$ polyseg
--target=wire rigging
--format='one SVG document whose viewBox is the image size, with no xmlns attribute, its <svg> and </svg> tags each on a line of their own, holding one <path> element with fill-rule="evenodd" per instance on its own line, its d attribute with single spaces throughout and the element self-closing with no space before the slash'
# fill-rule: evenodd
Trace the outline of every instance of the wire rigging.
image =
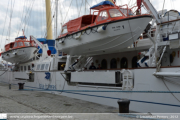
<svg viewBox="0 0 180 120">
<path fill-rule="evenodd" d="M 22 23 L 22 21 L 25 11 L 25 5 L 26 1 L 24 0 L 23 12 L 22 13 L 21 19 L 21 23 L 20 23 L 18 31 L 17 36 L 18 37 L 21 27 Z"/>
<path fill-rule="evenodd" d="M 11 27 L 11 23 L 13 12 L 15 1 L 16 0 L 14 0 L 14 4 L 12 0 L 11 2 L 11 9 L 10 16 L 9 29 L 9 41 L 10 39 Z"/>
<path fill-rule="evenodd" d="M 82 1 L 81 6 L 79 11 L 78 18 L 80 16 L 81 8 L 82 8 L 83 0 Z"/>
<path fill-rule="evenodd" d="M 8 6 L 6 12 L 5 21 L 2 34 L 1 38 L 1 42 L 3 37 L 5 25 L 6 24 L 7 14 L 9 10 L 9 4 L 10 2 L 8 0 Z M 2 44 L 1 45 L 2 47 Z"/>
<path fill-rule="evenodd" d="M 26 26 L 28 26 L 30 17 L 31 16 L 32 8 L 34 4 L 34 1 L 36 0 L 32 1 L 32 3 L 29 11 L 29 15 L 27 19 L 26 20 L 24 28 L 24 32 L 26 30 Z"/>
</svg>

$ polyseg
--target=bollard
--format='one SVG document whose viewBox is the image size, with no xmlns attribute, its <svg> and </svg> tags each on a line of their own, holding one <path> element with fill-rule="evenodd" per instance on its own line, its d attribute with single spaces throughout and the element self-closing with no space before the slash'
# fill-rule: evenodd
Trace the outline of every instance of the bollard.
<svg viewBox="0 0 180 120">
<path fill-rule="evenodd" d="M 118 99 L 119 109 L 119 113 L 129 113 L 129 108 L 130 100 L 126 99 L 120 99 L 119 101 Z"/>
<path fill-rule="evenodd" d="M 9 89 L 11 89 L 11 84 L 9 84 Z"/>
<path fill-rule="evenodd" d="M 24 88 L 24 84 L 26 83 L 18 83 L 19 87 L 19 90 L 23 90 Z"/>
</svg>

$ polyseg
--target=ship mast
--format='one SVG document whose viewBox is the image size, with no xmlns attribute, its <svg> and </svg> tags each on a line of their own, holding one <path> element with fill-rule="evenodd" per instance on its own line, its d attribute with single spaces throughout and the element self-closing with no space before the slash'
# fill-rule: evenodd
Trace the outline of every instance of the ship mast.
<svg viewBox="0 0 180 120">
<path fill-rule="evenodd" d="M 46 24 L 47 28 L 46 26 L 47 30 L 47 35 L 46 39 L 53 39 L 52 32 L 52 26 L 51 22 L 52 24 L 51 15 L 51 5 L 50 0 L 45 0 L 46 4 Z"/>
<path fill-rule="evenodd" d="M 56 0 L 56 24 L 55 29 L 56 27 L 55 39 L 58 37 L 57 34 L 57 25 L 58 13 L 58 0 Z"/>
</svg>

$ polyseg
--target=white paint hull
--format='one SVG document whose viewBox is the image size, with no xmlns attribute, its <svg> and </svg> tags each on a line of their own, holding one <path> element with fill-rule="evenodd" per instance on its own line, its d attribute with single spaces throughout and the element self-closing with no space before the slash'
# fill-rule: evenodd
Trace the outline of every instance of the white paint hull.
<svg viewBox="0 0 180 120">
<path fill-rule="evenodd" d="M 53 90 L 64 90 L 64 91 L 61 95 L 84 100 L 92 102 L 106 105 L 116 107 L 118 107 L 117 100 L 123 98 L 130 99 L 131 101 L 130 106 L 130 110 L 133 111 L 147 113 L 147 112 L 156 113 L 179 113 L 180 109 L 180 102 L 177 100 L 180 100 L 180 93 L 157 93 L 163 91 L 169 92 L 167 91 L 180 91 L 180 86 L 179 88 L 180 81 L 171 79 L 173 82 L 169 82 L 160 78 L 156 78 L 153 74 L 156 70 L 155 68 L 151 68 L 147 69 L 135 69 L 133 70 L 134 76 L 134 87 L 132 91 L 126 92 L 119 87 L 110 87 L 106 86 L 102 87 L 94 86 L 79 86 L 81 85 L 73 86 L 67 84 L 67 83 L 62 76 L 61 77 L 60 71 L 55 72 L 51 72 L 51 79 L 50 81 L 45 79 L 45 72 L 35 72 L 35 81 L 33 82 L 25 82 L 26 90 L 27 89 L 31 89 L 38 90 L 47 89 L 47 86 L 49 86 L 49 90 L 53 91 L 44 91 L 52 93 L 60 94 L 60 92 L 54 91 Z M 10 83 L 14 85 L 16 85 L 20 82 L 24 82 L 25 81 L 18 81 L 13 77 L 16 76 L 22 76 L 22 74 L 27 75 L 25 72 L 8 72 L 0 76 L 0 81 L 3 82 Z M 162 72 L 166 72 L 170 71 L 172 72 L 179 71 L 180 67 L 176 68 L 161 68 Z M 89 90 L 98 91 L 96 92 L 81 92 L 65 91 L 67 90 Z M 93 78 L 93 77 L 90 71 L 86 76 L 88 78 Z M 77 76 L 72 77 L 72 79 L 77 79 L 82 77 L 77 75 Z M 104 76 L 98 76 L 100 80 L 104 80 Z M 115 71 L 106 72 L 108 71 L 104 71 L 104 73 L 111 75 L 112 74 L 108 74 Z M 99 91 L 113 91 L 111 92 L 97 92 Z M 151 93 L 148 91 L 156 91 L 158 92 Z M 1 74 L 5 71 L 0 71 L 0 75 Z M 111 81 L 114 81 L 112 77 Z M 120 91 L 118 92 L 112 92 L 114 91 Z M 99 72 L 103 73 L 103 71 Z M 176 82 L 176 84 L 172 83 Z"/>
<path fill-rule="evenodd" d="M 93 33 L 92 31 L 94 31 L 98 28 L 92 28 L 92 30 L 88 29 L 86 31 L 80 38 L 81 39 L 77 40 L 74 38 L 75 36 L 80 34 L 80 32 L 64 39 L 65 38 L 59 39 L 61 40 L 56 40 L 56 45 L 58 50 L 71 55 L 96 55 L 103 54 L 114 53 L 118 51 L 119 50 L 126 48 L 137 40 L 141 33 L 143 33 L 144 30 L 149 22 L 150 22 L 151 18 L 150 16 L 146 16 L 142 17 L 138 17 L 133 19 L 129 19 L 120 21 L 118 21 L 111 23 L 108 24 L 106 29 L 104 32 L 100 33 Z M 65 42 L 63 43 L 59 43 L 62 39 Z"/>
<path fill-rule="evenodd" d="M 2 53 L 2 59 L 8 62 L 13 63 L 22 63 L 27 61 L 34 57 L 34 51 L 38 49 L 35 47 L 24 47 L 26 48 L 21 48 L 13 50 L 11 50 L 7 52 Z"/>
</svg>

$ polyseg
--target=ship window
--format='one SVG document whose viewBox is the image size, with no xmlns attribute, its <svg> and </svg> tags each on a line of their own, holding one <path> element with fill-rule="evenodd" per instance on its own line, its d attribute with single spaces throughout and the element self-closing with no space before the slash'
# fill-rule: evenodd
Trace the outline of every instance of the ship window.
<svg viewBox="0 0 180 120">
<path fill-rule="evenodd" d="M 21 71 L 23 71 L 23 66 L 21 66 Z"/>
<path fill-rule="evenodd" d="M 135 56 L 134 58 L 133 56 L 132 63 L 132 68 L 137 68 L 137 56 Z"/>
<path fill-rule="evenodd" d="M 38 64 L 37 69 L 38 71 L 40 68 L 40 64 Z"/>
<path fill-rule="evenodd" d="M 24 42 L 25 46 L 30 46 L 29 42 Z"/>
<path fill-rule="evenodd" d="M 128 62 L 127 58 L 123 57 L 121 60 L 121 68 L 128 68 Z"/>
<path fill-rule="evenodd" d="M 111 17 L 118 17 L 122 16 L 122 15 L 118 9 L 110 9 L 109 12 Z"/>
<path fill-rule="evenodd" d="M 31 70 L 30 65 L 28 66 L 28 70 Z"/>
<path fill-rule="evenodd" d="M 46 64 L 46 65 L 45 69 L 48 70 L 49 64 Z"/>
<path fill-rule="evenodd" d="M 101 21 L 107 19 L 108 19 L 108 14 L 106 10 L 105 11 L 101 11 L 97 19 L 97 21 Z"/>
<path fill-rule="evenodd" d="M 41 70 L 45 70 L 44 69 L 45 64 L 42 64 L 41 66 Z"/>
<path fill-rule="evenodd" d="M 15 42 L 14 47 L 14 48 L 17 47 L 17 42 Z"/>
<path fill-rule="evenodd" d="M 24 66 L 24 71 L 26 71 L 26 66 Z"/>
<path fill-rule="evenodd" d="M 23 44 L 22 42 L 18 42 L 18 45 L 19 47 L 24 45 Z"/>
<path fill-rule="evenodd" d="M 64 26 L 62 30 L 62 34 L 64 34 L 68 32 L 67 27 L 68 26 Z"/>
<path fill-rule="evenodd" d="M 111 61 L 110 66 L 111 69 L 113 69 L 117 68 L 117 62 L 115 58 L 114 57 Z"/>
<path fill-rule="evenodd" d="M 107 62 L 104 58 L 101 63 L 102 70 L 103 69 L 107 69 Z"/>
</svg>

